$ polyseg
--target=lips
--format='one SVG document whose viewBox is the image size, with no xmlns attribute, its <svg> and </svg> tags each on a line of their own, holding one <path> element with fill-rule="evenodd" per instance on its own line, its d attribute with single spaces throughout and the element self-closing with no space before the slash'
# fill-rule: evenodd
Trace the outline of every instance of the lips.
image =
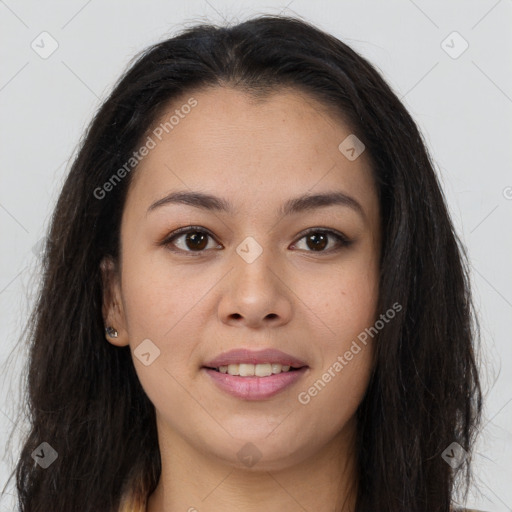
<svg viewBox="0 0 512 512">
<path fill-rule="evenodd" d="M 233 364 L 263 364 L 267 363 L 272 364 L 279 364 L 283 366 L 288 366 L 299 369 L 308 365 L 305 362 L 291 355 L 276 349 L 266 349 L 258 351 L 253 351 L 246 349 L 236 349 L 221 354 L 203 365 L 205 368 L 217 369 L 222 366 L 227 366 Z"/>
<path fill-rule="evenodd" d="M 309 371 L 309 367 L 304 361 L 276 349 L 267 349 L 259 351 L 253 351 L 246 349 L 236 349 L 222 354 L 206 363 L 201 369 L 215 385 L 219 389 L 228 394 L 242 400 L 267 400 L 297 383 Z"/>
<path fill-rule="evenodd" d="M 249 401 L 266 400 L 278 395 L 286 389 L 291 387 L 306 376 L 309 371 L 309 367 L 303 367 L 297 370 L 264 377 L 250 377 L 234 376 L 227 374 L 220 373 L 214 370 L 205 368 L 201 369 L 214 385 L 221 391 L 238 399 Z"/>
</svg>

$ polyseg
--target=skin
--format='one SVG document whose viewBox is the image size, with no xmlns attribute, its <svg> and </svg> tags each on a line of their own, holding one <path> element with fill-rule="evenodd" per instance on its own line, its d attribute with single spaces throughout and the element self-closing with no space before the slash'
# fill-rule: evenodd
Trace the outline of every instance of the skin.
<svg viewBox="0 0 512 512">
<path fill-rule="evenodd" d="M 333 511 L 336 503 L 344 503 L 343 511 L 354 510 L 357 484 L 354 447 L 357 428 L 355 414 L 367 387 L 372 367 L 372 340 L 305 406 L 298 401 L 298 393 L 305 391 L 348 349 L 359 334 L 376 320 L 380 246 L 378 198 L 366 152 L 350 162 L 337 147 L 351 133 L 350 128 L 310 96 L 292 89 L 282 89 L 258 102 L 244 92 L 228 87 L 204 89 L 173 102 L 160 118 L 163 122 L 192 95 L 199 103 L 139 164 L 127 196 L 121 224 L 121 260 L 118 265 L 106 259 L 102 264 L 105 279 L 104 320 L 118 330 L 119 336 L 109 342 L 134 349 L 147 338 L 160 349 L 160 355 L 147 367 L 134 355 L 133 360 L 140 382 L 156 409 L 163 475 L 148 502 L 148 512 L 200 511 Z M 259 349 L 272 347 L 304 360 L 310 368 L 298 382 L 268 400 L 248 401 L 225 394 L 200 367 L 220 353 L 235 348 Z M 333 205 L 282 217 L 276 211 L 290 197 L 341 190 L 359 203 L 364 214 L 346 206 Z M 175 190 L 196 190 L 227 199 L 233 204 L 234 214 L 202 210 L 189 205 L 168 204 L 146 213 L 150 205 Z M 186 243 L 186 234 L 174 240 L 175 253 L 162 243 L 172 231 L 194 224 L 212 232 L 199 254 L 192 243 Z M 339 248 L 336 239 L 330 236 L 318 251 L 303 233 L 308 228 L 329 228 L 345 234 L 353 243 Z M 235 250 L 248 235 L 254 238 L 264 250 L 256 260 L 248 264 Z M 262 456 L 251 467 L 241 462 L 236 453 L 251 442 Z"/>
</svg>

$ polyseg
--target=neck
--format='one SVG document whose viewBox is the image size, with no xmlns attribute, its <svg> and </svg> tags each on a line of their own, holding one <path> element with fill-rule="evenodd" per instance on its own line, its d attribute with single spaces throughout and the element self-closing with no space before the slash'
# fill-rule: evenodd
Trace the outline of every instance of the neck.
<svg viewBox="0 0 512 512">
<path fill-rule="evenodd" d="M 225 512 L 268 512 L 324 510 L 334 510 L 338 512 L 354 512 L 357 488 L 355 448 L 356 422 L 354 417 L 338 435 L 312 456 L 299 462 L 284 466 L 277 470 L 256 469 L 260 464 L 256 464 L 251 468 L 239 468 L 229 461 L 219 459 L 196 449 L 174 433 L 168 432 L 163 436 L 159 427 L 159 438 L 162 466 L 160 480 L 153 494 L 149 497 L 147 512 L 211 512 L 221 510 Z"/>
</svg>

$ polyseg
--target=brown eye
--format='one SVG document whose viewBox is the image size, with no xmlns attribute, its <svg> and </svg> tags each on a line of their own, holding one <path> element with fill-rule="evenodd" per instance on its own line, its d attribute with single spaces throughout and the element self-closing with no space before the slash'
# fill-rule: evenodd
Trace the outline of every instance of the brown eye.
<svg viewBox="0 0 512 512">
<path fill-rule="evenodd" d="M 205 230 L 192 226 L 184 228 L 181 228 L 172 233 L 163 243 L 163 245 L 169 246 L 170 249 L 176 252 L 201 253 L 205 251 L 208 247 L 209 238 L 213 239 L 213 237 Z"/>
<path fill-rule="evenodd" d="M 306 237 L 308 247 L 315 250 L 323 250 L 328 244 L 328 236 L 324 233 L 314 233 L 316 234 L 311 234 Z"/>
<path fill-rule="evenodd" d="M 200 232 L 192 232 L 185 235 L 185 243 L 186 247 L 195 250 L 201 250 L 206 248 L 208 240 L 208 235 L 204 233 Z"/>
<path fill-rule="evenodd" d="M 322 230 L 314 228 L 308 231 L 300 240 L 305 239 L 306 243 L 307 252 L 328 252 L 335 251 L 347 246 L 351 243 L 345 236 L 340 233 L 330 230 Z M 325 250 L 331 239 L 335 239 L 335 246 Z"/>
</svg>

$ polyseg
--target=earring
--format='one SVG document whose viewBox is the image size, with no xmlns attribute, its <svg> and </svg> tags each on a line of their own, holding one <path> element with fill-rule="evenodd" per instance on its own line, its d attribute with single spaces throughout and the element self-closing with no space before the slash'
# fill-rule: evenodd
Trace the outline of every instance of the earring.
<svg viewBox="0 0 512 512">
<path fill-rule="evenodd" d="M 117 338 L 118 336 L 118 332 L 114 327 L 108 326 L 105 329 L 105 331 L 106 335 L 112 338 Z"/>
</svg>

